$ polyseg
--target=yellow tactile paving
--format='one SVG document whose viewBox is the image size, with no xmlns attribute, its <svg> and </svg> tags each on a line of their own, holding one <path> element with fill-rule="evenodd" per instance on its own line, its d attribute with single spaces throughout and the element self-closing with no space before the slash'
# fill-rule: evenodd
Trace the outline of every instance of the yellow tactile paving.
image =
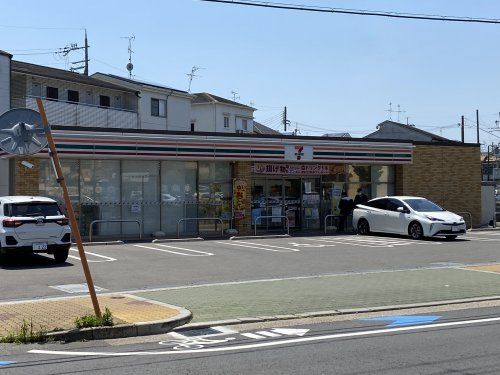
<svg viewBox="0 0 500 375">
<path fill-rule="evenodd" d="M 89 297 L 76 297 L 59 300 L 47 300 L 8 304 L 0 304 L 0 336 L 18 331 L 23 321 L 32 322 L 36 331 L 42 328 L 49 331 L 75 328 L 74 320 L 84 315 L 93 314 L 93 307 Z M 109 308 L 113 315 L 115 324 L 123 324 L 162 320 L 174 317 L 180 312 L 176 309 L 128 296 L 116 295 L 112 296 L 98 296 L 100 308 L 104 312 L 105 307 Z"/>
<path fill-rule="evenodd" d="M 500 273 L 500 264 L 492 264 L 488 265 L 474 266 L 464 267 L 467 269 L 475 270 L 480 271 L 484 271 L 491 272 Z"/>
</svg>

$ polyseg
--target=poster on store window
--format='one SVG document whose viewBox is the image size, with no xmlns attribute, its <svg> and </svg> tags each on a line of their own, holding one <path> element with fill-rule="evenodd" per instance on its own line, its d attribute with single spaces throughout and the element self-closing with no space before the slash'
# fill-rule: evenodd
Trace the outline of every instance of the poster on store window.
<svg viewBox="0 0 500 375">
<path fill-rule="evenodd" d="M 233 213 L 235 219 L 241 219 L 245 217 L 245 210 L 247 198 L 247 181 L 240 179 L 233 179 Z"/>
<path fill-rule="evenodd" d="M 341 198 L 341 194 L 342 192 L 344 187 L 344 183 L 338 182 L 334 182 L 332 191 L 331 195 L 331 199 L 332 205 L 331 210 L 332 214 L 337 215 L 339 215 L 340 212 L 338 206 Z"/>
</svg>

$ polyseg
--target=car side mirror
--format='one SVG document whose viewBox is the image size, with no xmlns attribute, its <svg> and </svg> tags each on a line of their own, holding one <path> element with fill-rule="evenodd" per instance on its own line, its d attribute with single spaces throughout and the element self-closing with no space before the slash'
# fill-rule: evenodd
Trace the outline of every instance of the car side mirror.
<svg viewBox="0 0 500 375">
<path fill-rule="evenodd" d="M 397 212 L 404 213 L 406 211 L 404 207 L 400 206 L 401 207 L 397 207 Z"/>
</svg>

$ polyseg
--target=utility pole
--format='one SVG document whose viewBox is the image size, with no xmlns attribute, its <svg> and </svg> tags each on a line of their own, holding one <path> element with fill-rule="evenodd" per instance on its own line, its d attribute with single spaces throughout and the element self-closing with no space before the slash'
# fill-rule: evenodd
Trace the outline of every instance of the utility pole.
<svg viewBox="0 0 500 375">
<path fill-rule="evenodd" d="M 289 121 L 287 119 L 287 108 L 285 105 L 284 109 L 282 122 L 284 127 L 284 132 L 288 131 L 287 130 L 287 125 Z"/>
<path fill-rule="evenodd" d="M 85 54 L 85 60 L 84 75 L 88 76 L 89 72 L 89 65 L 88 50 L 88 46 L 87 31 L 85 28 L 85 39 L 84 44 L 85 44 L 84 48 Z"/>
<path fill-rule="evenodd" d="M 476 111 L 476 122 L 477 140 L 477 144 L 480 144 L 480 135 L 479 118 L 479 112 L 477 108 Z"/>
<path fill-rule="evenodd" d="M 461 119 L 461 140 L 463 144 L 464 142 L 464 117 L 462 114 Z"/>
</svg>

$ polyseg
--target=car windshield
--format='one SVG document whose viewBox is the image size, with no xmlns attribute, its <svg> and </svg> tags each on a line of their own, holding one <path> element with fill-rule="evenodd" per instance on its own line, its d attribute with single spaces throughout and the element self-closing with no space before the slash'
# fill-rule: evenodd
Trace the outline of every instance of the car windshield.
<svg viewBox="0 0 500 375">
<path fill-rule="evenodd" d="M 410 206 L 413 210 L 420 212 L 438 212 L 443 211 L 445 210 L 436 204 L 426 199 L 404 199 L 404 202 Z"/>
<path fill-rule="evenodd" d="M 22 203 L 10 204 L 6 205 L 5 210 L 5 215 L 12 217 L 25 217 L 48 216 L 57 216 L 62 214 L 57 203 L 49 202 L 31 202 L 29 203 Z"/>
</svg>

